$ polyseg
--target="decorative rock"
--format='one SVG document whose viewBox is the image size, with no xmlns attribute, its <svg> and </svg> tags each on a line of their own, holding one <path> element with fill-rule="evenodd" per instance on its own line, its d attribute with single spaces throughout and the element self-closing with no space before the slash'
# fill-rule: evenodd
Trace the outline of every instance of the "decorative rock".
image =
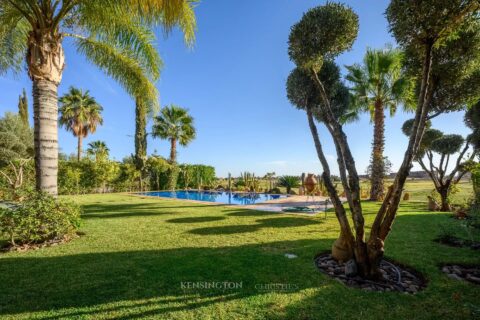
<svg viewBox="0 0 480 320">
<path fill-rule="evenodd" d="M 357 266 L 356 262 L 352 259 L 348 261 L 347 262 L 345 265 L 345 275 L 349 277 L 352 277 L 357 275 L 358 269 L 357 271 Z"/>
<path fill-rule="evenodd" d="M 473 276 L 469 274 L 467 274 L 466 279 L 469 281 L 473 282 L 477 284 L 480 284 L 480 278 L 478 277 Z"/>
<path fill-rule="evenodd" d="M 458 275 L 462 275 L 462 273 L 461 269 L 457 266 L 453 266 L 452 269 L 453 273 L 454 273 Z"/>
<path fill-rule="evenodd" d="M 450 274 L 447 274 L 448 277 L 455 280 L 463 280 L 463 278 L 462 278 L 456 274 L 454 273 Z"/>
</svg>

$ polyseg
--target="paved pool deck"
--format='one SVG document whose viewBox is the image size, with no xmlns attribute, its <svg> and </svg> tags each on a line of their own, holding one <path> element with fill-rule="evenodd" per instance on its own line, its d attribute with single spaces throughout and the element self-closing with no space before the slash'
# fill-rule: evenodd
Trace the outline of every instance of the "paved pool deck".
<svg viewBox="0 0 480 320">
<path fill-rule="evenodd" d="M 264 202 L 251 205 L 240 205 L 239 207 L 250 209 L 265 211 L 289 213 L 298 214 L 293 212 L 283 212 L 284 208 L 295 207 L 307 207 L 312 209 L 315 211 L 312 213 L 300 213 L 303 214 L 312 215 L 313 214 L 324 213 L 326 209 L 329 209 L 333 207 L 328 197 L 322 196 L 315 196 L 314 198 L 305 196 L 295 195 L 289 197 L 266 201 Z"/>
</svg>

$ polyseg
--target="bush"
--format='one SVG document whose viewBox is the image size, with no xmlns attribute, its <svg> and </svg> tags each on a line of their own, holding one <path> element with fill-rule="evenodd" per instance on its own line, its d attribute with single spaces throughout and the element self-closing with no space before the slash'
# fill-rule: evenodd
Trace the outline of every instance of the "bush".
<svg viewBox="0 0 480 320">
<path fill-rule="evenodd" d="M 52 196 L 42 193 L 32 193 L 27 199 L 17 206 L 0 209 L 0 234 L 8 235 L 8 240 L 12 246 L 26 244 L 40 243 L 51 240 L 60 240 L 73 235 L 79 226 L 80 222 L 80 207 L 68 201 L 53 198 Z"/>
<path fill-rule="evenodd" d="M 268 193 L 273 194 L 280 194 L 282 193 L 280 189 L 277 187 L 275 188 L 274 188 L 268 191 Z"/>
<path fill-rule="evenodd" d="M 300 180 L 299 178 L 295 176 L 290 176 L 287 175 L 279 177 L 278 182 L 278 186 L 285 187 L 287 190 L 286 194 L 291 194 L 292 188 L 295 188 L 299 186 L 300 184 Z"/>
<path fill-rule="evenodd" d="M 179 174 L 179 167 L 175 165 L 172 165 L 167 171 L 167 184 L 166 186 L 167 190 L 175 190 L 177 185 L 177 182 Z"/>
</svg>

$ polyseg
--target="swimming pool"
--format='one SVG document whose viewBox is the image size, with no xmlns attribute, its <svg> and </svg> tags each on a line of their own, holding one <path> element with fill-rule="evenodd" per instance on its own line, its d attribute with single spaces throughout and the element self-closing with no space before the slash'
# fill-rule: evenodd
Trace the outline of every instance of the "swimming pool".
<svg viewBox="0 0 480 320">
<path fill-rule="evenodd" d="M 173 191 L 147 192 L 137 193 L 141 195 L 182 199 L 212 202 L 239 205 L 249 205 L 286 197 L 286 195 L 263 194 L 255 193 L 238 193 L 215 191 L 195 191 Z"/>
</svg>

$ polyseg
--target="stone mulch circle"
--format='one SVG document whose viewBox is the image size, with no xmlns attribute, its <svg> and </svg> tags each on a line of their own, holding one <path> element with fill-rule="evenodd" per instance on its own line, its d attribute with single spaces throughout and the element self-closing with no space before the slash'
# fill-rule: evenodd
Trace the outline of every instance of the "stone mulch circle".
<svg viewBox="0 0 480 320">
<path fill-rule="evenodd" d="M 348 286 L 368 291 L 393 292 L 402 292 L 408 294 L 414 294 L 425 288 L 427 283 L 424 277 L 418 272 L 412 269 L 384 259 L 381 264 L 380 269 L 383 278 L 376 281 L 365 279 L 349 271 L 349 263 L 339 263 L 333 259 L 330 253 L 319 254 L 315 259 L 315 264 L 320 271 L 325 274 Z"/>
<path fill-rule="evenodd" d="M 446 273 L 446 275 L 450 278 L 463 281 L 464 280 L 475 284 L 480 285 L 480 266 L 471 265 L 451 264 L 446 264 L 441 267 L 442 272 Z"/>
</svg>

